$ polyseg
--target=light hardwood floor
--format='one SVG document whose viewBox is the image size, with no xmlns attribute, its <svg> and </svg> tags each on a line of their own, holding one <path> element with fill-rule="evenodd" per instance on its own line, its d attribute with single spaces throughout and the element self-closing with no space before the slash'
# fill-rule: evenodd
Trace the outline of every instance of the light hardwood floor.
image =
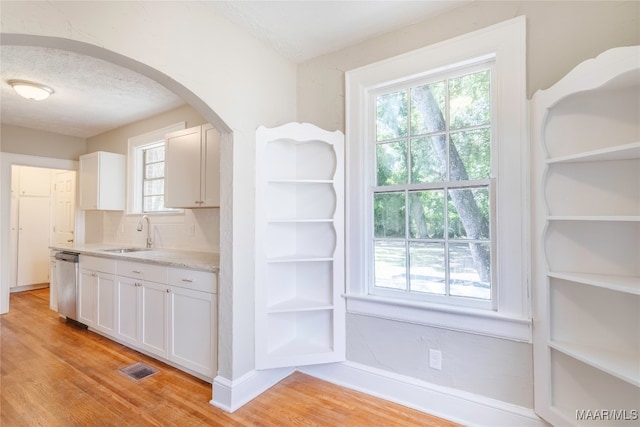
<svg viewBox="0 0 640 427">
<path fill-rule="evenodd" d="M 398 405 L 328 383 L 296 372 L 231 415 L 210 405 L 211 385 L 87 330 L 78 329 L 67 324 L 48 308 L 48 289 L 11 294 L 10 313 L 0 316 L 0 423 L 2 427 L 33 426 L 239 426 L 452 426 L 456 424 Z M 136 362 L 143 362 L 158 369 L 159 373 L 136 382 L 118 370 Z"/>
</svg>

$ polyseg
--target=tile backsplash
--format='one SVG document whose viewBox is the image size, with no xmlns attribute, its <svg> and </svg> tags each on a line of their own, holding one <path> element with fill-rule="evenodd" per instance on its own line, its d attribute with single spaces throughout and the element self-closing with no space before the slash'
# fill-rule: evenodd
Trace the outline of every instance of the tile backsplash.
<svg viewBox="0 0 640 427">
<path fill-rule="evenodd" d="M 154 247 L 211 252 L 219 252 L 220 233 L 219 229 L 220 225 L 219 208 L 205 209 L 185 209 L 182 214 L 172 215 L 149 215 L 151 234 Z M 106 212 L 102 213 L 102 243 L 138 246 L 145 246 L 147 233 L 147 222 L 143 222 L 143 230 L 138 232 L 137 227 L 142 215 L 126 215 L 121 212 Z"/>
</svg>

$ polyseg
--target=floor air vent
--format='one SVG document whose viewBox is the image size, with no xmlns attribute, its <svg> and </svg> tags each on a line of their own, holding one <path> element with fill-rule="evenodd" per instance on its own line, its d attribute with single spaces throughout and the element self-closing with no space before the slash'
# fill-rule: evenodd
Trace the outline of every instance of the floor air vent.
<svg viewBox="0 0 640 427">
<path fill-rule="evenodd" d="M 150 376 L 158 372 L 157 370 L 143 363 L 139 362 L 121 369 L 119 370 L 126 375 L 136 380 L 141 380 Z"/>
</svg>

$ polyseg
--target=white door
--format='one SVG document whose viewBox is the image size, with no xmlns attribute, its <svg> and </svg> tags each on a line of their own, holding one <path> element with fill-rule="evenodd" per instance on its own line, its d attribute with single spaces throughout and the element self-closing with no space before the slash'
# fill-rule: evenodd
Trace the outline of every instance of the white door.
<svg viewBox="0 0 640 427">
<path fill-rule="evenodd" d="M 49 282 L 49 269 L 50 257 L 49 250 L 51 230 L 50 223 L 50 199 L 42 197 L 20 197 L 18 211 L 19 222 L 18 237 L 18 253 L 17 286 L 31 285 Z"/>
<path fill-rule="evenodd" d="M 72 245 L 74 241 L 75 223 L 76 174 L 76 171 L 62 171 L 55 174 L 54 213 L 53 217 L 54 225 L 53 241 L 55 245 Z"/>
<path fill-rule="evenodd" d="M 162 357 L 166 357 L 168 336 L 167 331 L 167 298 L 168 290 L 166 286 L 156 283 L 143 281 L 141 284 L 141 333 L 140 335 L 142 348 L 146 350 Z"/>
</svg>

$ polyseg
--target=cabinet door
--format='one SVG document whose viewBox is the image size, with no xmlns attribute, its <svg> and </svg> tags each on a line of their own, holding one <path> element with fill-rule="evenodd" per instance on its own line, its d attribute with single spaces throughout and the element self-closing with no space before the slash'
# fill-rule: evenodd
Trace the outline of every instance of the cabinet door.
<svg viewBox="0 0 640 427">
<path fill-rule="evenodd" d="M 96 294 L 95 328 L 100 331 L 109 335 L 114 335 L 115 333 L 114 327 L 115 311 L 115 277 L 111 274 L 97 273 Z"/>
<path fill-rule="evenodd" d="M 140 334 L 140 344 L 141 348 L 159 356 L 166 357 L 168 344 L 167 327 L 167 302 L 168 286 L 156 283 L 143 281 L 139 287 L 141 299 Z"/>
<path fill-rule="evenodd" d="M 49 275 L 50 279 L 49 289 L 50 293 L 50 309 L 56 311 L 57 311 L 58 302 L 57 295 L 57 278 L 56 280 L 57 275 L 56 270 L 57 266 L 55 258 L 52 257 L 50 260 L 50 271 Z"/>
<path fill-rule="evenodd" d="M 17 286 L 22 286 L 49 282 L 49 249 L 51 229 L 50 224 L 50 198 L 32 197 L 21 197 L 19 201 L 19 216 L 17 260 Z"/>
<path fill-rule="evenodd" d="M 117 308 L 116 337 L 137 347 L 139 341 L 138 320 L 140 316 L 140 308 L 138 288 L 141 286 L 141 282 L 131 278 L 116 276 L 116 294 Z"/>
<path fill-rule="evenodd" d="M 165 150 L 166 154 L 165 173 L 165 206 L 173 208 L 200 207 L 201 197 L 200 193 L 201 135 L 202 126 L 181 130 L 167 135 Z"/>
<path fill-rule="evenodd" d="M 203 126 L 202 157 L 201 189 L 202 201 L 201 207 L 220 207 L 220 133 L 211 125 Z"/>
<path fill-rule="evenodd" d="M 77 299 L 78 321 L 90 327 L 95 326 L 95 312 L 96 292 L 98 280 L 97 272 L 91 270 L 81 269 L 79 282 Z"/>
<path fill-rule="evenodd" d="M 175 287 L 171 287 L 169 295 L 169 327 L 170 335 L 169 359 L 187 368 L 202 374 L 212 379 L 217 371 L 217 326 L 216 322 L 217 316 L 217 300 L 215 294 Z"/>
<path fill-rule="evenodd" d="M 80 209 L 86 210 L 97 209 L 98 205 L 98 187 L 99 159 L 97 153 L 89 155 L 81 156 L 79 166 L 79 174 L 80 190 L 79 201 Z"/>
</svg>

